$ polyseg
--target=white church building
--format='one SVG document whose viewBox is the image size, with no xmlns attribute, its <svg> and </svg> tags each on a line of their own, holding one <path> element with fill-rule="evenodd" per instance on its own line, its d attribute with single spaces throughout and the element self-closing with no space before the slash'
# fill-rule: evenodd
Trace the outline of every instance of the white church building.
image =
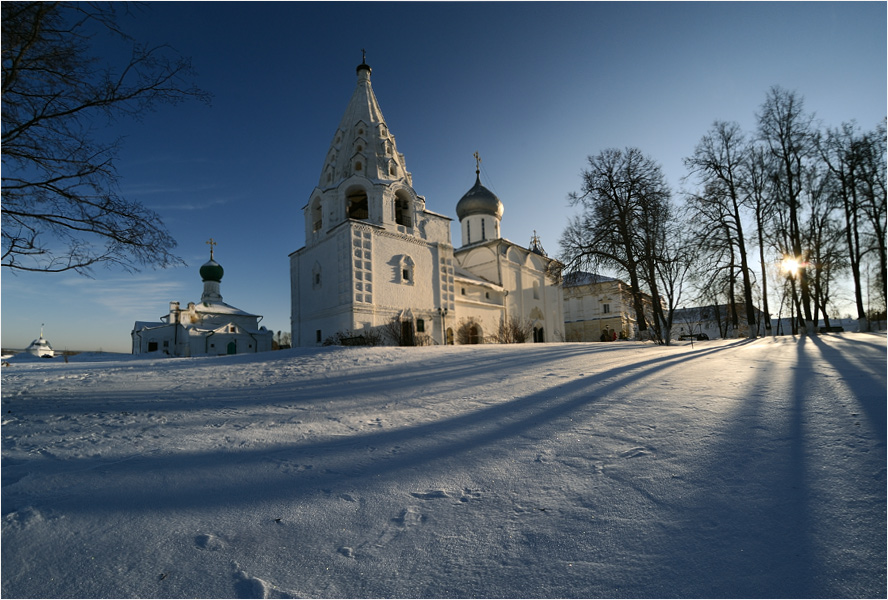
<svg viewBox="0 0 888 600">
<path fill-rule="evenodd" d="M 305 246 L 290 254 L 292 339 L 295 346 L 319 345 L 332 336 L 359 336 L 386 329 L 411 342 L 419 335 L 432 344 L 478 343 L 491 339 L 501 324 L 516 320 L 532 330 L 532 341 L 562 341 L 563 302 L 556 260 L 547 257 L 537 244 L 530 250 L 501 237 L 500 228 L 505 206 L 479 179 L 455 206 L 461 232 L 459 248 L 452 246 L 449 218 L 427 208 L 425 198 L 417 194 L 403 154 L 399 153 L 370 84 L 371 68 L 364 62 L 357 67 L 357 85 L 327 152 L 318 183 L 304 207 Z"/>
<path fill-rule="evenodd" d="M 224 271 L 221 265 L 213 259 L 213 247 L 215 243 L 212 239 L 207 242 L 210 246 L 210 260 L 202 265 L 199 272 L 203 282 L 203 292 L 200 303 L 189 302 L 184 309 L 177 300 L 169 303 L 169 313 L 155 322 L 137 321 L 131 333 L 133 354 L 157 353 L 162 355 L 183 357 L 250 353 L 271 351 L 273 332 L 258 324 L 263 316 L 251 314 L 223 302 L 220 286 Z"/>
</svg>

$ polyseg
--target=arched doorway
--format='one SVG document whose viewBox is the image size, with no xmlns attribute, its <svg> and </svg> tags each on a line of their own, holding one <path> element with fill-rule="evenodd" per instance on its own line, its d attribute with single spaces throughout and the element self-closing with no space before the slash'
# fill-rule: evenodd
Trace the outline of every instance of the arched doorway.
<svg viewBox="0 0 888 600">
<path fill-rule="evenodd" d="M 468 331 L 468 344 L 480 344 L 481 340 L 480 331 L 478 326 L 474 324 L 470 324 Z"/>
<path fill-rule="evenodd" d="M 233 340 L 228 343 L 227 348 L 227 354 L 231 355 L 237 353 L 237 347 L 236 340 Z"/>
<path fill-rule="evenodd" d="M 448 327 L 446 331 L 446 344 L 449 345 L 453 345 L 454 343 L 454 333 L 452 328 Z"/>
</svg>

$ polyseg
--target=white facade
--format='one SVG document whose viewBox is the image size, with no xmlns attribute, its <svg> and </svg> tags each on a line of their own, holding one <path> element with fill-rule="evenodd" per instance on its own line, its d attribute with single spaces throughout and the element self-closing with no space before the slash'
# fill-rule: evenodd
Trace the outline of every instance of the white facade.
<svg viewBox="0 0 888 600">
<path fill-rule="evenodd" d="M 211 250 L 211 259 L 200 268 L 204 288 L 200 303 L 189 302 L 185 308 L 181 308 L 179 302 L 170 302 L 169 313 L 156 322 L 137 321 L 131 333 L 133 354 L 157 353 L 162 355 L 183 357 L 263 352 L 271 350 L 273 333 L 258 324 L 263 317 L 248 313 L 223 302 L 220 290 L 223 269 L 213 258 Z"/>
<path fill-rule="evenodd" d="M 450 219 L 427 209 L 425 199 L 414 191 L 412 177 L 384 120 L 370 82 L 370 67 L 362 63 L 357 69 L 357 86 L 328 150 L 318 185 L 303 208 L 306 245 L 290 255 L 291 281 L 291 327 L 294 346 L 317 346 L 333 336 L 360 336 L 398 321 L 413 334 L 424 336 L 427 343 L 453 343 L 458 326 L 476 322 L 481 340 L 498 327 L 500 319 L 519 318 L 533 322 L 541 342 L 558 340 L 562 328 L 560 287 L 544 272 L 553 261 L 500 238 L 501 203 L 478 181 L 458 206 L 464 245 L 456 252 L 451 244 Z"/>
<path fill-rule="evenodd" d="M 566 341 L 577 342 L 614 341 L 614 335 L 618 339 L 636 339 L 638 332 L 633 296 L 629 285 L 617 279 L 584 272 L 576 272 L 565 276 L 563 297 Z M 652 304 L 649 296 L 643 294 L 642 301 L 646 315 L 652 313 Z"/>
</svg>

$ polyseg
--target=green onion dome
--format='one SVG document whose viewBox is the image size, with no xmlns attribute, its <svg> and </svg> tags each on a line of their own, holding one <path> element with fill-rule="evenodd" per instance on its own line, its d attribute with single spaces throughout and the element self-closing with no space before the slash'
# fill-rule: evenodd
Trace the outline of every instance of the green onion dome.
<svg viewBox="0 0 888 600">
<path fill-rule="evenodd" d="M 224 271 L 221 265 L 211 258 L 208 262 L 201 266 L 200 270 L 200 274 L 203 281 L 213 281 L 220 282 L 224 274 Z"/>
</svg>

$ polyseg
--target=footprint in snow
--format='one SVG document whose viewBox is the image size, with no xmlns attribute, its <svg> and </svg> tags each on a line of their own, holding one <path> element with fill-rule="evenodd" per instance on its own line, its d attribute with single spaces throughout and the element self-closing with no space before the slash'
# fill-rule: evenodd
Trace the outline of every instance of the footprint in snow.
<svg viewBox="0 0 888 600">
<path fill-rule="evenodd" d="M 202 534 L 195 537 L 195 545 L 201 549 L 211 551 L 217 551 L 222 549 L 226 546 L 223 541 L 217 537 L 211 534 Z"/>
<path fill-rule="evenodd" d="M 449 497 L 445 491 L 446 490 L 430 490 L 424 493 L 411 493 L 412 496 L 419 499 L 427 500 L 441 498 L 447 498 Z"/>
<path fill-rule="evenodd" d="M 469 488 L 464 488 L 463 494 L 459 499 L 461 503 L 467 503 L 471 501 L 476 501 L 482 499 L 482 494 L 480 491 Z"/>
<path fill-rule="evenodd" d="M 280 589 L 266 581 L 257 577 L 250 576 L 240 568 L 236 562 L 233 564 L 235 571 L 234 576 L 235 584 L 234 582 L 235 598 L 256 599 L 276 598 L 287 599 L 297 597 L 292 594 Z"/>
<path fill-rule="evenodd" d="M 412 507 L 407 507 L 400 512 L 398 516 L 391 520 L 402 527 L 410 527 L 419 524 L 426 520 L 426 516 L 421 513 L 418 508 Z"/>
<path fill-rule="evenodd" d="M 653 453 L 652 449 L 643 447 L 637 447 L 625 451 L 620 453 L 621 458 L 633 458 L 647 456 L 651 455 Z"/>
</svg>

